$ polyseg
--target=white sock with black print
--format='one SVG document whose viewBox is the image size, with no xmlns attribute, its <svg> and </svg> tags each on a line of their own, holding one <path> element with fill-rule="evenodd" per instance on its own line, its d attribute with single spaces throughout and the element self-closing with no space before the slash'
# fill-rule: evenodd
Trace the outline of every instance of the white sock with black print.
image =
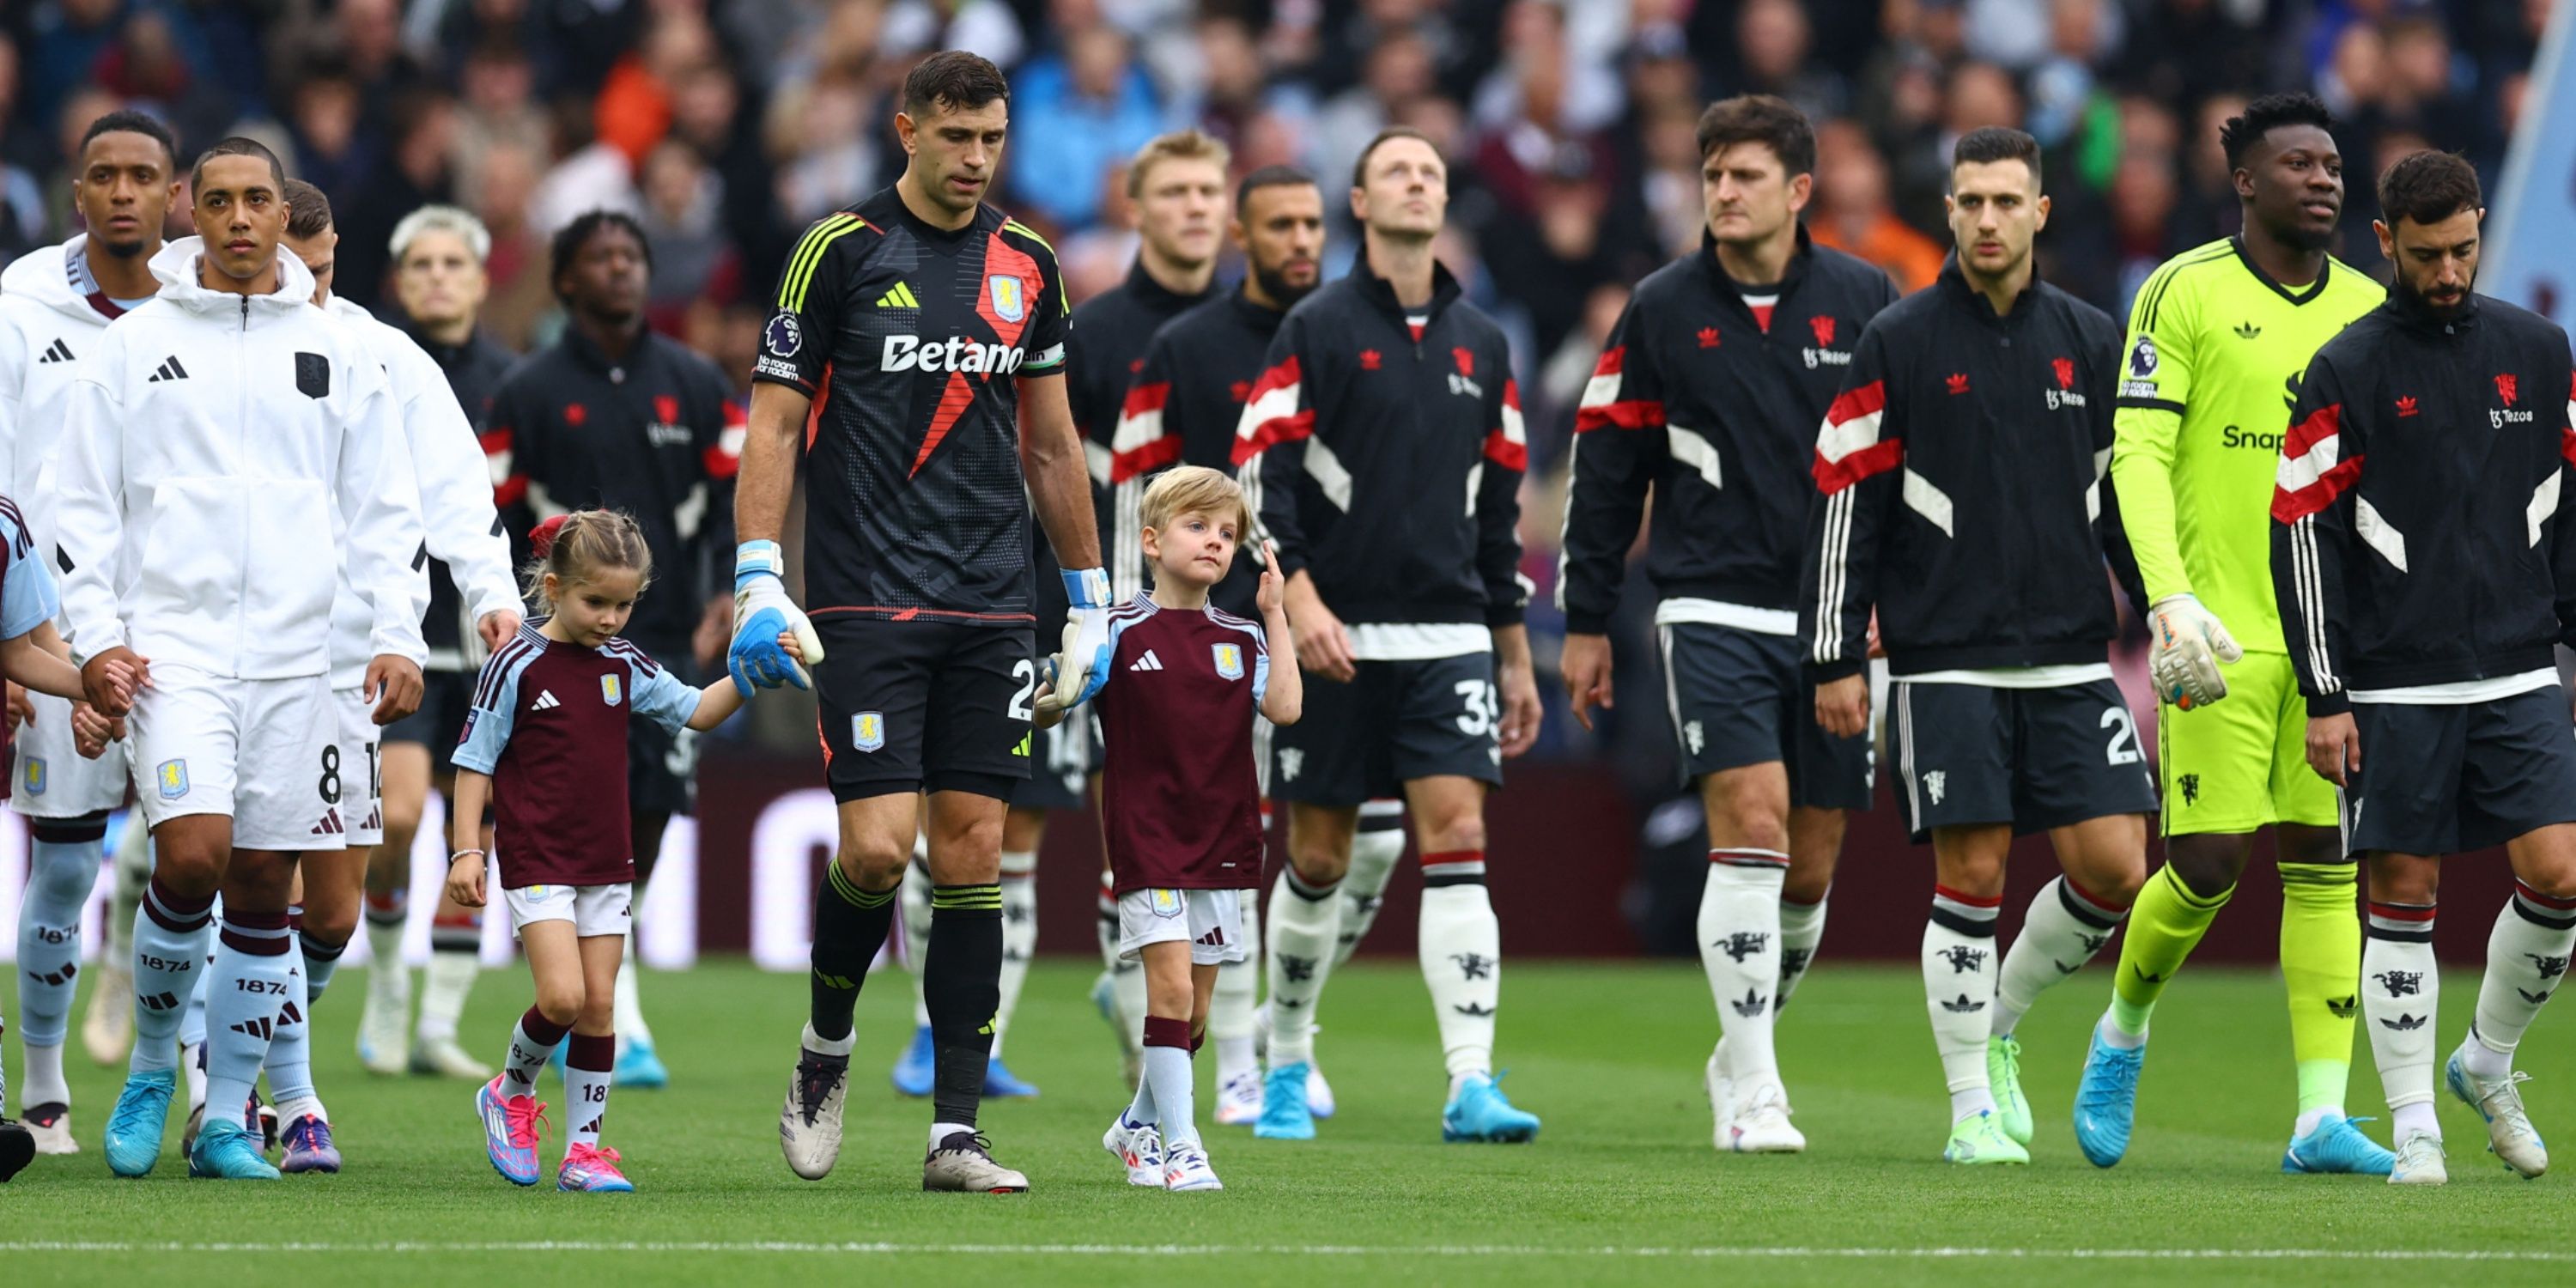
<svg viewBox="0 0 2576 1288">
<path fill-rule="evenodd" d="M 1937 885 L 1922 945 L 1921 966 L 1927 995 L 1927 1009 L 1951 1100 L 1954 1123 L 1995 1107 L 1987 1072 L 1987 1042 L 2000 969 L 1996 949 L 1996 927 L 2002 898 L 1972 896 Z"/>
<path fill-rule="evenodd" d="M 1418 958 L 1435 1010 L 1453 1097 L 1464 1078 L 1490 1074 L 1499 999 L 1499 928 L 1485 881 L 1485 856 L 1483 850 L 1465 850 L 1423 855 L 1424 890 L 1418 925 Z"/>
<path fill-rule="evenodd" d="M 1341 909 L 1336 883 L 1312 884 L 1300 876 L 1292 865 L 1284 865 L 1269 898 L 1267 986 L 1272 1027 L 1269 1049 L 1270 1068 L 1313 1061 L 1314 1005 L 1330 972 Z"/>
<path fill-rule="evenodd" d="M 2111 939 L 2128 910 L 2125 905 L 2114 906 L 2061 876 L 2048 883 L 2032 900 L 2022 926 L 2003 962 L 1991 1030 L 1996 1036 L 2008 1036 L 2044 990 L 2072 976 Z"/>
<path fill-rule="evenodd" d="M 2438 1017 L 2439 977 L 2432 941 L 2436 906 L 2391 903 L 2374 900 L 2369 903 L 2362 960 L 2362 1009 L 2373 1055 L 2392 1113 L 2394 1138 L 2400 1142 L 2421 1131 L 2439 1139 L 2442 1135 L 2435 1109 L 2434 1031 Z"/>
<path fill-rule="evenodd" d="M 1389 826 L 1371 826 L 1386 816 L 1370 812 L 1378 802 L 1363 807 L 1359 831 L 1353 835 L 1350 863 L 1340 886 L 1342 906 L 1335 965 L 1348 961 L 1372 928 L 1383 903 L 1383 896 L 1406 845 L 1399 812 L 1386 820 Z"/>
<path fill-rule="evenodd" d="M 1030 970 L 1037 936 L 1036 897 L 1034 883 L 1037 855 L 1034 851 L 1013 851 L 1000 855 L 999 881 L 1003 916 L 1003 957 L 999 979 L 999 1005 L 993 1021 L 994 1035 L 989 1057 L 1000 1060 L 1006 1034 Z"/>
<path fill-rule="evenodd" d="M 1778 1080 L 1772 1025 L 1781 983 L 1780 890 L 1789 858 L 1779 851 L 1751 848 L 1712 848 L 1697 918 L 1698 948 L 1725 1038 L 1728 1075 L 1749 1086 Z"/>
<path fill-rule="evenodd" d="M 1812 965 L 1826 925 L 1830 891 L 1826 896 L 1809 905 L 1785 898 L 1780 901 L 1778 912 L 1781 936 L 1780 974 L 1774 1010 L 1785 1007 Z"/>
<path fill-rule="evenodd" d="M 2490 936 L 2486 965 L 2470 1034 L 2459 1049 L 2466 1071 L 2487 1080 L 2511 1074 L 2513 1053 L 2540 1010 L 2562 982 L 2576 948 L 2576 900 L 2548 897 L 2517 879 L 2513 896 L 2499 914 Z"/>
</svg>

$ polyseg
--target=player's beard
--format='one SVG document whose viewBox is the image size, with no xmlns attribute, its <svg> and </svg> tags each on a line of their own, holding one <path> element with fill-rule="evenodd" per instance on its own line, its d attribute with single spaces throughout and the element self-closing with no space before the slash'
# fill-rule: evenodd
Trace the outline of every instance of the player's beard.
<svg viewBox="0 0 2576 1288">
<path fill-rule="evenodd" d="M 2331 251 L 2338 232 L 2332 227 L 2319 229 L 2301 225 L 2294 220 L 2277 225 L 2270 225 L 2267 229 L 2278 242 L 2304 254 L 2317 254 Z"/>
<path fill-rule="evenodd" d="M 2408 281 L 2402 272 L 2392 279 L 2390 289 L 2416 310 L 2437 320 L 2447 320 L 2457 317 L 2464 309 L 2474 288 L 2474 273 L 2464 285 L 2457 300 L 2448 304 L 2438 303 L 2419 291 Z"/>
<path fill-rule="evenodd" d="M 2277 235 L 2286 247 L 2292 247 L 2303 255 L 2321 255 L 2334 249 L 2334 229 L 2310 229 L 2294 224 L 2286 229 L 2277 229 Z"/>
<path fill-rule="evenodd" d="M 1264 294 L 1277 303 L 1282 311 L 1289 309 L 1316 289 L 1321 283 L 1321 272 L 1307 285 L 1292 285 L 1281 270 L 1267 268 L 1256 263 L 1251 270 Z"/>
<path fill-rule="evenodd" d="M 116 241 L 94 236 L 91 244 L 111 257 L 121 260 L 130 260 L 143 257 L 150 247 L 150 239 L 148 235 L 125 241 Z"/>
</svg>

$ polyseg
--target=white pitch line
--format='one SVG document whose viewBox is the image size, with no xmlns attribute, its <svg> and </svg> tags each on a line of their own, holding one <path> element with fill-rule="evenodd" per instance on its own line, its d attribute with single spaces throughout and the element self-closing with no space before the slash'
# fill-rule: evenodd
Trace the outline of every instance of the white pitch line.
<svg viewBox="0 0 2576 1288">
<path fill-rule="evenodd" d="M 1271 1256 L 1493 1258 L 1608 1258 L 1940 1260 L 2283 1261 L 2576 1263 L 2576 1251 L 2467 1249 L 2403 1250 L 2311 1248 L 2256 1249 L 2182 1248 L 2077 1249 L 1977 1247 L 1777 1247 L 1445 1245 L 1395 1246 L 1279 1245 L 941 1244 L 873 1242 L 722 1241 L 224 1242 L 66 1240 L 0 1242 L 0 1253 L 223 1253 L 424 1254 L 483 1253 L 684 1253 L 822 1255 L 1133 1256 L 1267 1255 Z"/>
</svg>

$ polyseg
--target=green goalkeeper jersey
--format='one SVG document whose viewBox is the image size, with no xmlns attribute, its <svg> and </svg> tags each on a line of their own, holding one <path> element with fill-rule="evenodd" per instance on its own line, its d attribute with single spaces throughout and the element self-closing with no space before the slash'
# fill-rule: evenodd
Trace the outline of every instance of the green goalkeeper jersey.
<svg viewBox="0 0 2576 1288">
<path fill-rule="evenodd" d="M 2116 446 L 2111 472 L 2123 522 L 2150 600 L 2193 593 L 2248 651 L 2285 652 L 2269 569 L 2269 512 L 2281 444 L 2303 374 L 2322 345 L 2386 298 L 2378 282 L 2329 256 L 2317 281 L 2294 291 L 2266 276 L 2230 237 L 2178 255 L 2151 275 L 2132 304 L 2116 408 Z"/>
</svg>

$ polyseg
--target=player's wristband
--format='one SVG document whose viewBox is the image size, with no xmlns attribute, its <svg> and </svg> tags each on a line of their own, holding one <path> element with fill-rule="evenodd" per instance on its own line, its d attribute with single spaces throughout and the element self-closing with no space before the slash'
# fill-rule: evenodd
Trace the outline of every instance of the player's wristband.
<svg viewBox="0 0 2576 1288">
<path fill-rule="evenodd" d="M 760 576 L 783 577 L 783 553 L 778 542 L 767 540 L 744 541 L 738 545 L 735 578 L 737 591 L 741 590 L 749 580 Z"/>
<path fill-rule="evenodd" d="M 1109 605 L 1111 598 L 1111 588 L 1105 568 L 1095 568 L 1080 570 L 1060 569 L 1070 606 L 1077 608 L 1101 608 Z"/>
</svg>

